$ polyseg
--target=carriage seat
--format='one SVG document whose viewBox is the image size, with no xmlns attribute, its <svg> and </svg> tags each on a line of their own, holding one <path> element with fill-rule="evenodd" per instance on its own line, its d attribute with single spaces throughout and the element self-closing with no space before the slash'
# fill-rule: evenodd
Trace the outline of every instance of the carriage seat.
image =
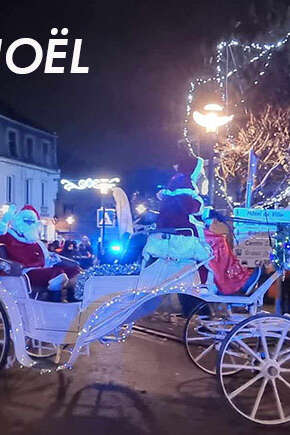
<svg viewBox="0 0 290 435">
<path fill-rule="evenodd" d="M 23 265 L 17 262 L 9 260 L 9 258 L 5 244 L 0 244 L 0 275 L 4 276 L 15 277 L 23 276 Z M 28 276 L 27 275 L 28 285 L 28 291 L 32 298 L 37 297 L 38 299 L 42 299 L 47 300 L 47 287 L 31 286 L 31 284 Z M 77 264 L 76 262 L 70 259 L 60 256 L 62 263 L 67 265 L 72 266 Z"/>
<path fill-rule="evenodd" d="M 7 250 L 5 244 L 0 244 L 0 258 L 2 259 L 6 259 L 4 260 L 8 259 Z"/>
</svg>

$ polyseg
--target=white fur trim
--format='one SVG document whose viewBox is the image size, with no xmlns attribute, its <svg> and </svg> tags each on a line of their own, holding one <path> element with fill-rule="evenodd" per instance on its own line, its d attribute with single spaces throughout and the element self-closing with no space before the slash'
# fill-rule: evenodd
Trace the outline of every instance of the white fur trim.
<svg viewBox="0 0 290 435">
<path fill-rule="evenodd" d="M 203 222 L 198 220 L 193 216 L 195 215 L 190 215 L 189 218 L 190 223 L 194 224 L 196 226 L 196 230 L 198 235 L 198 238 L 203 241 L 205 241 L 204 228 L 205 226 Z"/>
<path fill-rule="evenodd" d="M 212 206 L 206 206 L 208 207 L 204 207 L 203 213 L 202 215 L 202 219 L 205 220 L 209 218 L 210 211 L 214 209 L 213 208 Z"/>
<path fill-rule="evenodd" d="M 17 240 L 19 241 L 27 244 L 35 243 L 37 242 L 31 242 L 26 240 L 23 235 L 22 235 L 17 232 L 12 228 L 10 227 L 7 232 Z"/>
<path fill-rule="evenodd" d="M 173 190 L 173 191 L 169 189 L 164 189 L 159 192 L 161 195 L 161 197 L 168 196 L 172 197 L 180 195 L 188 195 L 196 199 L 199 199 L 199 195 L 198 194 L 195 190 L 188 188 L 180 188 Z"/>
<path fill-rule="evenodd" d="M 8 228 L 8 224 L 4 222 L 0 221 L 0 235 L 3 235 L 7 233 Z"/>
<path fill-rule="evenodd" d="M 204 202 L 201 196 L 195 190 L 187 188 L 182 188 L 172 191 L 168 189 L 164 189 L 159 192 L 159 196 L 162 200 L 165 196 L 174 197 L 180 195 L 188 195 L 192 197 L 194 199 L 200 202 L 200 210 L 196 213 L 193 214 L 198 215 L 202 215 L 204 210 Z"/>
<path fill-rule="evenodd" d="M 156 234 L 151 234 L 148 238 L 146 245 L 143 252 L 144 255 L 148 254 L 156 258 L 161 258 L 165 259 L 170 258 L 176 260 L 186 260 L 205 261 L 211 257 L 211 247 L 205 242 L 196 237 L 188 237 L 181 235 L 172 235 L 167 239 L 163 239 L 161 233 Z"/>
<path fill-rule="evenodd" d="M 204 166 L 204 160 L 200 157 L 197 158 L 197 163 L 196 167 L 192 173 L 191 175 L 191 179 L 192 183 L 196 183 Z"/>
</svg>

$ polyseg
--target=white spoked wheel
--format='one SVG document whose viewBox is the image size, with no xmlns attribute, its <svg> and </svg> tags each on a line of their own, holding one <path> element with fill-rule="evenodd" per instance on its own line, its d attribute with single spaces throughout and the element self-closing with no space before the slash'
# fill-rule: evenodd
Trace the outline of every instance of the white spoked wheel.
<svg viewBox="0 0 290 435">
<path fill-rule="evenodd" d="M 9 323 L 7 315 L 4 309 L 0 303 L 0 369 L 4 367 L 7 361 L 8 353 L 9 353 L 10 341 L 10 334 Z"/>
<path fill-rule="evenodd" d="M 186 346 L 187 354 L 195 365 L 207 373 L 212 375 L 216 375 L 217 356 L 222 342 L 235 324 L 239 323 L 244 319 L 247 314 L 235 313 L 224 304 L 210 303 L 200 302 L 195 308 L 187 320 L 184 331 L 184 341 Z M 227 376 L 239 371 L 237 369 L 227 370 Z M 231 355 L 228 362 L 234 362 L 235 357 Z M 241 306 L 237 310 L 242 311 Z"/>
<path fill-rule="evenodd" d="M 44 342 L 28 337 L 25 338 L 26 344 L 26 350 L 29 356 L 36 358 L 49 358 L 55 356 L 57 352 L 57 348 L 58 347 L 53 344 Z"/>
<path fill-rule="evenodd" d="M 220 386 L 229 404 L 242 416 L 256 423 L 271 425 L 284 423 L 290 421 L 290 318 L 278 315 L 264 314 L 259 314 L 245 320 L 233 328 L 224 341 L 220 349 L 217 367 L 217 375 Z M 230 377 L 225 376 L 228 370 L 240 370 L 238 375 Z M 228 362 L 229 355 L 236 359 L 232 364 Z"/>
</svg>

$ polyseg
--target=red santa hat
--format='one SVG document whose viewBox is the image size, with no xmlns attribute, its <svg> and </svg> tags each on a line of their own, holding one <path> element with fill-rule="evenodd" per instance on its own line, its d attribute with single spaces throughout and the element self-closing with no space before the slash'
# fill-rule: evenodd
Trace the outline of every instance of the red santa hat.
<svg viewBox="0 0 290 435">
<path fill-rule="evenodd" d="M 35 213 L 37 217 L 38 220 L 40 220 L 40 216 L 38 212 L 33 206 L 29 205 L 25 205 L 21 210 L 21 211 L 28 210 L 29 210 Z"/>
</svg>

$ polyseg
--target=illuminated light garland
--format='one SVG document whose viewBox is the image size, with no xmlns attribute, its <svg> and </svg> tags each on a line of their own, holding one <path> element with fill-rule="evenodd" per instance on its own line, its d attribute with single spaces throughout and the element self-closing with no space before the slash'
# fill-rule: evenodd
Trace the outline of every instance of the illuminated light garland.
<svg viewBox="0 0 290 435">
<path fill-rule="evenodd" d="M 288 130 L 290 109 L 284 110 L 280 109 L 274 110 L 269 105 L 265 111 L 256 118 L 252 116 L 250 117 L 246 127 L 240 131 L 240 139 L 237 139 L 236 146 L 228 146 L 227 140 L 218 146 L 219 151 L 224 150 L 225 156 L 221 151 L 221 156 L 223 161 L 216 170 L 217 177 L 222 177 L 219 181 L 219 188 L 222 184 L 227 191 L 227 185 L 229 185 L 233 175 L 242 167 L 245 172 L 248 165 L 247 156 L 250 149 L 250 143 L 256 142 L 256 138 L 261 139 L 262 146 L 258 150 L 261 155 L 260 160 L 260 182 L 257 182 L 255 189 L 256 200 L 253 207 L 269 207 L 279 203 L 289 196 L 289 189 L 290 179 L 287 186 L 287 179 L 290 161 L 288 161 L 289 147 L 289 140 L 290 136 Z M 270 196 L 264 193 L 260 190 L 269 176 L 277 166 L 281 166 L 284 176 L 277 185 L 274 192 Z M 239 150 L 237 155 L 232 149 L 243 150 L 243 155 L 239 161 Z M 233 200 L 228 196 L 228 202 Z M 263 154 L 267 161 L 263 161 Z M 268 159 L 272 152 L 272 158 Z M 236 203 L 232 205 L 240 205 Z M 266 141 L 263 140 L 266 136 Z"/>
<path fill-rule="evenodd" d="M 94 276 L 119 276 L 138 275 L 140 272 L 140 265 L 136 263 L 130 264 L 125 264 L 123 265 L 119 263 L 115 263 L 113 264 L 105 264 L 101 265 L 93 266 L 78 275 L 78 279 L 75 288 L 75 294 L 77 299 L 82 299 L 84 291 L 85 284 L 87 280 Z"/>
<path fill-rule="evenodd" d="M 6 311 L 11 319 L 13 319 L 13 323 L 10 327 L 10 333 L 14 343 L 14 351 L 21 368 L 25 367 L 29 367 L 31 368 L 36 366 L 37 362 L 31 359 L 27 353 L 24 341 L 24 332 L 21 314 L 18 304 L 18 301 L 15 293 L 5 288 L 1 280 L 0 283 L 0 287 L 1 301 Z"/>
<path fill-rule="evenodd" d="M 274 245 L 271 255 L 270 253 L 270 258 L 274 265 L 277 270 L 290 270 L 290 225 L 287 225 L 277 229 L 279 230 L 274 234 Z"/>
<path fill-rule="evenodd" d="M 96 189 L 101 191 L 101 193 L 108 193 L 109 190 L 115 187 L 120 182 L 119 178 L 115 177 L 110 179 L 106 178 L 94 179 L 91 178 L 83 179 L 78 180 L 76 184 L 72 181 L 65 179 L 61 179 L 61 183 L 64 187 L 65 190 L 70 191 L 74 189 L 78 190 L 91 189 Z"/>
<path fill-rule="evenodd" d="M 287 198 L 290 198 L 290 186 L 288 186 L 285 190 L 279 193 L 279 194 L 264 201 L 263 204 L 257 204 L 256 208 L 260 208 L 269 207 L 273 205 L 278 204 Z M 265 197 L 264 193 L 263 196 L 264 197 Z"/>
<path fill-rule="evenodd" d="M 154 297 L 158 295 L 174 293 L 187 293 L 191 295 L 199 297 L 205 294 L 209 294 L 209 290 L 200 284 L 195 285 L 194 282 L 186 282 L 180 281 L 193 272 L 197 273 L 198 268 L 196 264 L 195 267 L 177 274 L 173 280 L 165 280 L 158 286 L 147 288 L 142 288 L 128 291 L 112 298 L 103 303 L 95 312 L 91 314 L 81 329 L 78 334 L 78 338 L 69 360 L 62 368 L 70 368 L 83 347 L 89 343 L 97 340 L 104 344 L 109 345 L 110 341 L 116 342 L 124 341 L 131 334 L 133 323 L 128 321 L 131 315 L 145 303 L 150 301 Z M 118 320 L 118 324 L 111 328 L 111 322 Z M 109 299 L 112 296 L 108 295 Z"/>
<path fill-rule="evenodd" d="M 221 93 L 222 99 L 225 100 L 225 81 L 233 77 L 238 71 L 242 70 L 246 67 L 265 58 L 264 68 L 257 73 L 257 77 L 254 79 L 252 84 L 256 86 L 260 83 L 259 78 L 262 78 L 265 74 L 265 69 L 269 68 L 274 50 L 280 48 L 289 41 L 290 33 L 289 31 L 285 36 L 276 43 L 266 44 L 258 43 L 244 44 L 232 39 L 230 42 L 223 41 L 217 44 L 215 61 L 216 65 L 216 76 L 205 79 L 197 78 L 190 83 L 190 88 L 188 92 L 186 110 L 186 116 L 184 122 L 183 134 L 185 142 L 190 154 L 195 155 L 191 142 L 188 136 L 188 128 L 187 126 L 190 121 L 192 110 L 192 106 L 194 99 L 194 94 L 199 87 L 212 82 L 218 83 Z M 222 72 L 221 64 L 224 54 L 224 50 L 229 47 L 241 47 L 244 52 L 250 51 L 254 49 L 259 51 L 259 53 L 250 58 L 250 59 L 246 64 L 239 68 L 234 68 L 223 75 Z M 219 190 L 216 190 L 216 195 L 225 199 L 231 208 L 241 204 L 237 202 L 233 202 L 232 198 L 226 194 L 222 181 L 216 171 L 216 180 L 218 184 Z M 267 200 L 263 205 L 259 205 L 259 207 L 272 205 L 281 201 L 289 196 L 289 188 L 287 188 L 274 197 Z M 242 97 L 239 102 L 243 104 L 246 102 L 244 97 Z M 236 108 L 239 104 L 235 104 Z"/>
</svg>

